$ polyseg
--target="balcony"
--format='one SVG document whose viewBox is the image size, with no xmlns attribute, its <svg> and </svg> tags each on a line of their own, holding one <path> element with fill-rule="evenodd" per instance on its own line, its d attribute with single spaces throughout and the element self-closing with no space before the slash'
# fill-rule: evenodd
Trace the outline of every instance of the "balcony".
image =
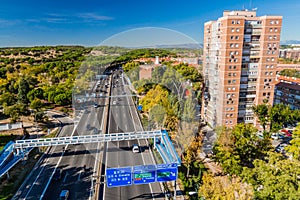
<svg viewBox="0 0 300 200">
<path fill-rule="evenodd" d="M 253 35 L 261 35 L 261 30 L 257 30 L 253 29 L 252 34 Z"/>
</svg>

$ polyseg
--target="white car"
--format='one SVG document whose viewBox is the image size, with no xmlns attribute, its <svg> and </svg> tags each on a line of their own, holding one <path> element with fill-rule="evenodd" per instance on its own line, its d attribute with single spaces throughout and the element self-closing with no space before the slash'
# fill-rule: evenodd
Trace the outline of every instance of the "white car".
<svg viewBox="0 0 300 200">
<path fill-rule="evenodd" d="M 114 99 L 113 104 L 114 105 L 116 105 L 116 101 Z"/>
<path fill-rule="evenodd" d="M 132 152 L 135 153 L 139 153 L 140 151 L 140 149 L 138 145 L 136 144 L 135 143 L 132 147 Z"/>
</svg>

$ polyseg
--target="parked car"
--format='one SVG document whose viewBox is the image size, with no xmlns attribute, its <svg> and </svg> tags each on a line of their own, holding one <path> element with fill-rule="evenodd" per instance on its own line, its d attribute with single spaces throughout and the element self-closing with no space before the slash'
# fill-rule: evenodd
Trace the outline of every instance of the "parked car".
<svg viewBox="0 0 300 200">
<path fill-rule="evenodd" d="M 285 153 L 285 152 L 284 148 L 289 144 L 283 143 L 282 143 L 278 145 L 275 149 L 276 152 L 281 153 Z"/>
</svg>

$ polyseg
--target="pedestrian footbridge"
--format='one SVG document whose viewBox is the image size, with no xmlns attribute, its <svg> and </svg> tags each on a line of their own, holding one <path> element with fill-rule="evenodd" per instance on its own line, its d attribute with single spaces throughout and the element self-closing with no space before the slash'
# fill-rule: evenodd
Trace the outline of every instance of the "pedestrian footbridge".
<svg viewBox="0 0 300 200">
<path fill-rule="evenodd" d="M 89 135 L 73 136 L 50 138 L 31 139 L 21 140 L 16 140 L 15 142 L 11 142 L 6 145 L 0 156 L 0 177 L 6 173 L 16 164 L 21 160 L 35 147 L 67 145 L 70 144 L 83 144 L 103 142 L 116 141 L 132 140 L 141 139 L 153 139 L 154 146 L 158 151 L 163 159 L 164 163 L 177 163 L 177 165 L 181 165 L 181 161 L 168 135 L 167 131 L 163 130 L 157 130 L 155 131 L 149 131 L 129 132 L 121 133 L 101 134 Z"/>
</svg>

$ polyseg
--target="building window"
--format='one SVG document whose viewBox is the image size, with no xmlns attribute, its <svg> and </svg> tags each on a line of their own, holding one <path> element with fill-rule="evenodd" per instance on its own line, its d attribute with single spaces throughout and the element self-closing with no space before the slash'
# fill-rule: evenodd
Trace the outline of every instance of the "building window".
<svg viewBox="0 0 300 200">
<path fill-rule="evenodd" d="M 237 52 L 236 50 L 235 55 L 238 55 L 238 51 Z"/>
<path fill-rule="evenodd" d="M 234 38 L 234 36 L 230 36 L 230 39 L 233 40 Z"/>
<path fill-rule="evenodd" d="M 274 22 L 277 24 L 279 24 L 279 21 L 277 20 Z"/>
<path fill-rule="evenodd" d="M 272 51 L 272 54 L 275 54 L 276 52 L 277 51 Z"/>
<path fill-rule="evenodd" d="M 235 47 L 238 48 L 239 46 L 239 44 L 236 44 Z"/>
<path fill-rule="evenodd" d="M 233 122 L 232 123 L 231 119 L 229 123 L 232 124 Z"/>
<path fill-rule="evenodd" d="M 270 28 L 269 31 L 272 32 L 273 32 L 273 28 Z"/>
<path fill-rule="evenodd" d="M 233 77 L 236 77 L 236 73 L 233 73 Z"/>
<path fill-rule="evenodd" d="M 265 75 L 268 75 L 268 72 L 265 72 Z"/>
<path fill-rule="evenodd" d="M 236 23 L 239 24 L 240 24 L 240 20 L 237 20 Z"/>
<path fill-rule="evenodd" d="M 231 77 L 231 73 L 228 73 L 228 76 Z"/>
<path fill-rule="evenodd" d="M 278 32 L 278 29 L 276 28 L 274 28 L 274 32 Z"/>
<path fill-rule="evenodd" d="M 275 60 L 273 56 L 271 59 L 271 61 L 274 61 Z M 272 68 L 272 67 L 271 66 L 271 68 Z"/>
<path fill-rule="evenodd" d="M 235 91 L 235 87 L 232 87 L 232 90 Z"/>
<path fill-rule="evenodd" d="M 231 84 L 231 80 L 228 80 L 228 84 Z"/>
<path fill-rule="evenodd" d="M 272 82 L 272 79 L 269 79 L 269 82 Z"/>
<path fill-rule="evenodd" d="M 238 28 L 236 28 L 236 32 L 239 32 L 241 30 Z"/>
<path fill-rule="evenodd" d="M 270 22 L 270 24 L 274 24 L 275 23 L 272 19 Z"/>
<path fill-rule="evenodd" d="M 273 68 L 275 66 L 271 65 L 270 68 Z"/>
<path fill-rule="evenodd" d="M 236 80 L 232 80 L 232 83 L 236 83 Z"/>
<path fill-rule="evenodd" d="M 236 36 L 235 39 L 238 40 L 239 38 L 239 36 Z"/>
<path fill-rule="evenodd" d="M 266 65 L 266 68 L 269 68 L 269 65 Z"/>
<path fill-rule="evenodd" d="M 230 48 L 234 48 L 234 44 L 232 42 L 230 45 Z"/>
<path fill-rule="evenodd" d="M 233 69 L 236 69 L 236 66 L 233 66 Z"/>
<path fill-rule="evenodd" d="M 232 27 L 231 32 L 234 33 L 235 31 L 234 27 L 233 29 Z"/>
<path fill-rule="evenodd" d="M 235 20 L 232 20 L 231 23 L 234 24 L 235 24 Z"/>
</svg>

